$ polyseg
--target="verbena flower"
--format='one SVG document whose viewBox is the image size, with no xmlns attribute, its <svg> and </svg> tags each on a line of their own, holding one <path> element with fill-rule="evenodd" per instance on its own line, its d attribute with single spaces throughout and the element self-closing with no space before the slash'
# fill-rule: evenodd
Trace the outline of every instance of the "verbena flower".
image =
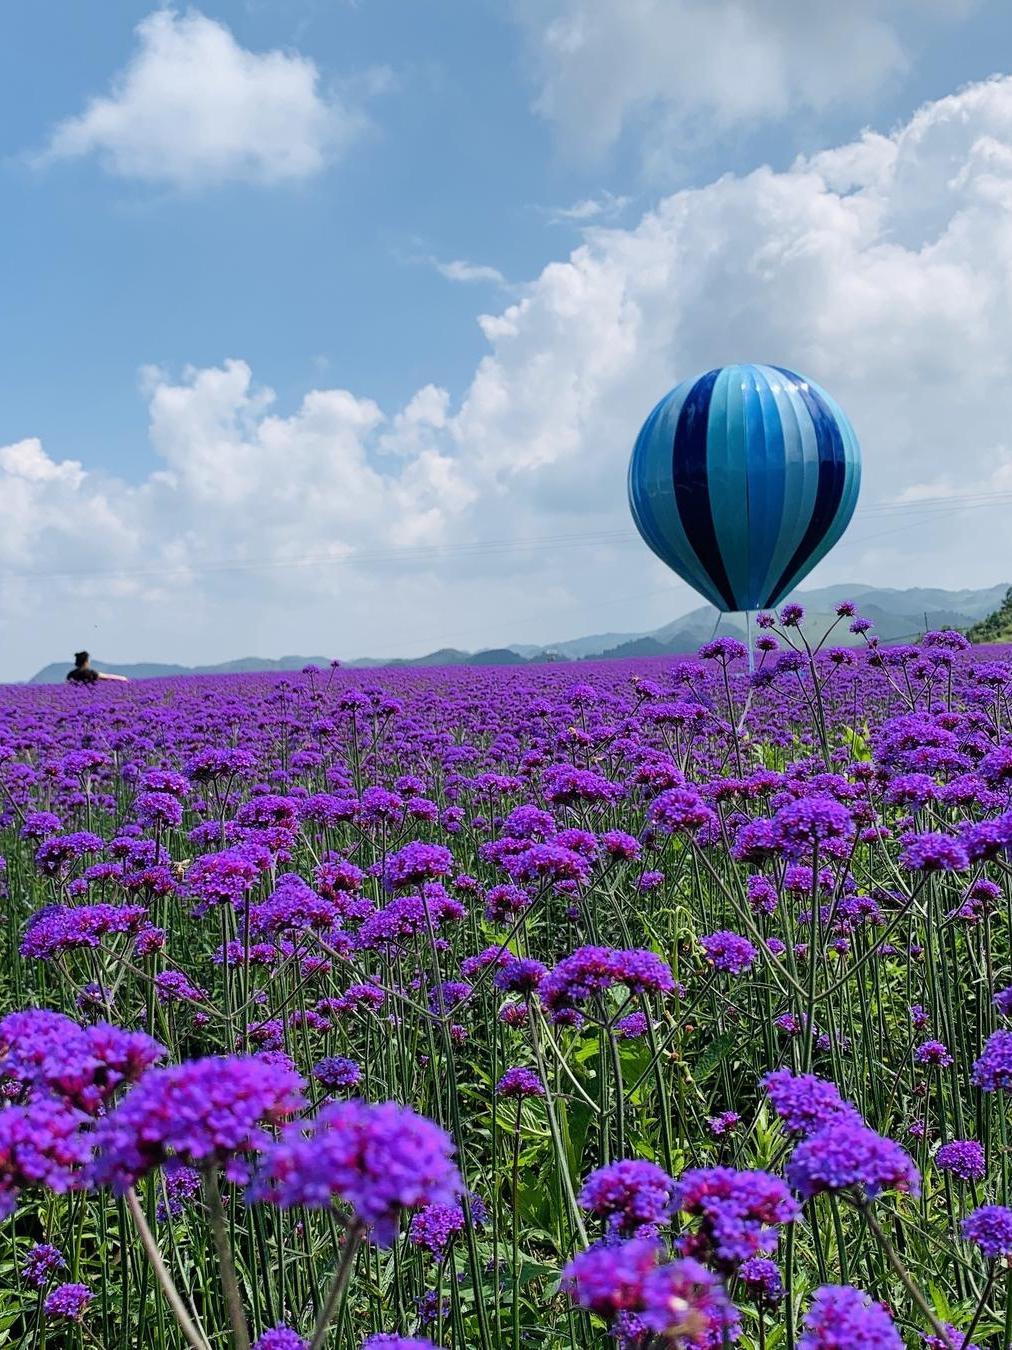
<svg viewBox="0 0 1012 1350">
<path fill-rule="evenodd" d="M 777 1241 L 776 1226 L 794 1221 L 800 1213 L 800 1207 L 781 1179 L 763 1171 L 718 1167 L 687 1170 L 679 1177 L 674 1198 L 675 1208 L 700 1220 L 697 1231 L 684 1235 L 679 1247 L 690 1254 L 713 1259 L 728 1268 L 775 1247 Z"/>
<path fill-rule="evenodd" d="M 40 1096 L 23 1106 L 10 1106 L 0 1110 L 0 1219 L 13 1214 L 21 1189 L 43 1186 L 60 1194 L 82 1186 L 84 1169 L 91 1155 L 90 1117 L 57 1098 Z"/>
<path fill-rule="evenodd" d="M 969 856 L 963 843 L 944 834 L 927 832 L 908 837 L 901 850 L 900 859 L 902 865 L 912 870 L 953 872 L 965 870 L 969 865 Z"/>
<path fill-rule="evenodd" d="M 700 942 L 709 963 L 716 971 L 737 976 L 748 971 L 758 955 L 757 950 L 749 940 L 733 932 L 724 930 L 700 937 Z"/>
<path fill-rule="evenodd" d="M 762 1083 L 777 1114 L 788 1131 L 803 1136 L 807 1136 L 834 1121 L 844 1118 L 860 1120 L 857 1110 L 842 1098 L 836 1085 L 829 1081 L 810 1074 L 795 1075 L 784 1067 L 767 1074 Z"/>
<path fill-rule="evenodd" d="M 832 841 L 848 841 L 854 833 L 854 823 L 850 811 L 833 797 L 824 793 L 802 798 L 781 808 L 773 818 L 773 832 L 775 840 L 788 854 L 806 853 L 818 846 L 823 846 Z"/>
<path fill-rule="evenodd" d="M 65 1258 L 57 1247 L 49 1243 L 33 1244 L 26 1255 L 21 1270 L 22 1278 L 35 1289 L 43 1288 L 56 1270 L 66 1268 Z"/>
<path fill-rule="evenodd" d="M 127 1030 L 104 1022 L 84 1027 L 60 1013 L 42 1009 L 28 1009 L 0 1018 L 0 1079 L 19 1086 L 21 1097 L 55 1096 L 92 1115 L 109 1102 L 120 1088 L 138 1079 L 164 1055 L 164 1048 L 145 1033 Z"/>
<path fill-rule="evenodd" d="M 797 1145 L 787 1165 L 787 1177 L 792 1187 L 805 1199 L 824 1191 L 855 1189 L 872 1200 L 884 1189 L 919 1193 L 919 1177 L 912 1160 L 900 1145 L 880 1135 L 858 1120 L 843 1118 L 829 1123 Z"/>
<path fill-rule="evenodd" d="M 294 1330 L 283 1324 L 279 1324 L 272 1329 L 263 1332 L 253 1345 L 253 1350 L 308 1350 L 309 1342 L 297 1334 Z"/>
<path fill-rule="evenodd" d="M 271 939 L 291 930 L 309 930 L 324 931 L 341 922 L 341 907 L 336 902 L 317 893 L 295 873 L 284 873 L 278 879 L 276 887 L 266 901 L 249 907 L 248 925 L 251 938 L 255 940 Z"/>
<path fill-rule="evenodd" d="M 207 1002 L 209 997 L 207 991 L 193 983 L 185 973 L 177 970 L 162 971 L 154 977 L 154 985 L 157 998 L 161 1004 L 166 1005 L 182 1002 Z"/>
<path fill-rule="evenodd" d="M 545 1088 L 537 1071 L 522 1067 L 512 1067 L 505 1072 L 496 1084 L 495 1092 L 498 1096 L 506 1098 L 539 1097 L 545 1096 Z"/>
<path fill-rule="evenodd" d="M 167 1068 L 150 1070 L 97 1127 L 95 1134 L 96 1154 L 92 1176 L 96 1185 L 110 1185 L 120 1193 L 156 1167 L 171 1159 L 197 1167 L 228 1164 L 242 1155 L 258 1152 L 272 1140 L 267 1128 L 285 1120 L 301 1105 L 303 1080 L 290 1066 L 254 1056 L 198 1059 Z"/>
<path fill-rule="evenodd" d="M 872 1301 L 865 1292 L 849 1286 L 824 1286 L 815 1293 L 811 1307 L 804 1320 L 803 1331 L 798 1343 L 798 1350 L 871 1350 L 903 1350 L 903 1342 L 889 1315 L 881 1305 Z"/>
<path fill-rule="evenodd" d="M 341 1057 L 328 1057 L 318 1061 L 313 1067 L 311 1076 L 330 1092 L 358 1085 L 362 1075 L 361 1067 L 353 1060 Z"/>
<path fill-rule="evenodd" d="M 986 1258 L 994 1260 L 1012 1255 L 1012 1210 L 999 1205 L 986 1205 L 975 1210 L 962 1221 L 961 1230 L 963 1237 L 977 1245 Z"/>
<path fill-rule="evenodd" d="M 771 1308 L 776 1306 L 783 1300 L 785 1293 L 782 1277 L 779 1268 L 773 1260 L 757 1256 L 744 1261 L 737 1270 L 737 1276 L 754 1300 L 762 1307 Z"/>
<path fill-rule="evenodd" d="M 352 1207 L 361 1222 L 372 1228 L 375 1241 L 384 1246 L 392 1242 L 401 1210 L 436 1204 L 453 1204 L 462 1187 L 449 1136 L 436 1124 L 393 1102 L 371 1105 L 355 1099 L 326 1105 L 314 1119 L 289 1124 L 279 1140 L 266 1149 L 248 1197 L 287 1207 L 323 1208 L 340 1201 Z"/>
<path fill-rule="evenodd" d="M 147 920 L 148 912 L 144 905 L 115 905 L 102 903 L 75 907 L 53 906 L 36 912 L 28 921 L 20 947 L 21 956 L 47 961 L 64 953 L 81 948 L 97 948 L 105 936 L 121 934 L 136 934 Z"/>
<path fill-rule="evenodd" d="M 442 845 L 414 841 L 388 856 L 384 865 L 384 879 L 390 890 L 420 885 L 424 881 L 435 880 L 449 875 L 453 865 L 453 858 L 449 849 Z"/>
<path fill-rule="evenodd" d="M 725 1111 L 716 1116 L 708 1118 L 707 1123 L 711 1131 L 715 1136 L 720 1137 L 732 1133 L 741 1122 L 741 1117 L 738 1113 L 731 1111 Z"/>
<path fill-rule="evenodd" d="M 58 1286 L 46 1297 L 43 1308 L 46 1319 L 80 1322 L 94 1297 L 93 1293 L 86 1285 L 78 1283 L 66 1283 Z"/>
<path fill-rule="evenodd" d="M 622 1311 L 639 1311 L 643 1304 L 644 1282 L 657 1265 L 661 1245 L 651 1237 L 592 1247 L 572 1258 L 562 1273 L 561 1288 L 581 1307 L 610 1319 Z"/>
<path fill-rule="evenodd" d="M 156 1219 L 163 1223 L 182 1214 L 185 1208 L 199 1193 L 201 1186 L 201 1175 L 196 1169 L 182 1164 L 169 1163 L 162 1171 L 160 1180 L 161 1184 L 157 1186 L 158 1201 L 156 1207 Z"/>
<path fill-rule="evenodd" d="M 982 1179 L 986 1171 L 986 1161 L 983 1147 L 975 1140 L 953 1140 L 941 1146 L 934 1155 L 934 1163 L 940 1170 L 949 1172 L 967 1182 Z"/>
<path fill-rule="evenodd" d="M 675 1182 L 663 1169 L 645 1159 L 625 1159 L 598 1168 L 587 1177 L 579 1197 L 581 1207 L 607 1222 L 609 1231 L 625 1236 L 635 1235 L 643 1226 L 667 1223 L 673 1212 Z"/>
<path fill-rule="evenodd" d="M 973 1083 L 986 1092 L 1012 1088 L 1012 1032 L 1001 1030 L 993 1032 L 985 1044 L 982 1054 L 975 1062 L 973 1068 Z"/>
<path fill-rule="evenodd" d="M 597 946 L 586 946 L 578 949 L 558 963 L 541 981 L 538 992 L 543 1005 L 552 1013 L 583 1006 L 592 997 L 602 994 L 615 985 L 623 985 L 632 993 L 651 993 L 668 994 L 674 992 L 675 985 L 669 966 L 653 952 L 641 949 L 626 950 Z"/>
<path fill-rule="evenodd" d="M 951 1054 L 942 1042 L 935 1040 L 930 1040 L 923 1043 L 915 1049 L 914 1054 L 915 1061 L 919 1064 L 930 1067 L 942 1068 L 947 1067 L 953 1063 L 953 1058 Z"/>
<path fill-rule="evenodd" d="M 368 1337 L 363 1341 L 361 1350 L 441 1350 L 431 1340 L 424 1338 L 403 1337 L 394 1333 L 377 1333 Z"/>
<path fill-rule="evenodd" d="M 942 1322 L 942 1328 L 945 1334 L 944 1338 L 930 1333 L 921 1333 L 921 1339 L 927 1350 L 981 1350 L 981 1348 L 972 1342 L 967 1344 L 965 1334 L 949 1323 Z"/>
<path fill-rule="evenodd" d="M 664 1345 L 692 1350 L 719 1346 L 737 1339 L 739 1327 L 737 1312 L 728 1299 L 718 1278 L 694 1259 L 684 1258 L 659 1266 L 647 1274 L 642 1287 L 642 1304 L 638 1316 L 645 1327 L 659 1337 Z"/>
<path fill-rule="evenodd" d="M 437 1259 L 442 1259 L 453 1238 L 464 1231 L 466 1221 L 463 1209 L 459 1204 L 430 1204 L 417 1212 L 411 1220 L 408 1231 L 409 1242 L 428 1251 Z"/>
<path fill-rule="evenodd" d="M 666 834 L 691 832 L 717 821 L 716 813 L 706 804 L 698 790 L 686 787 L 678 787 L 662 792 L 651 804 L 648 814 L 648 819 L 653 827 Z"/>
<path fill-rule="evenodd" d="M 547 972 L 547 967 L 541 962 L 531 958 L 515 958 L 511 956 L 497 971 L 493 979 L 494 985 L 502 991 L 529 994 L 537 990 Z"/>
</svg>

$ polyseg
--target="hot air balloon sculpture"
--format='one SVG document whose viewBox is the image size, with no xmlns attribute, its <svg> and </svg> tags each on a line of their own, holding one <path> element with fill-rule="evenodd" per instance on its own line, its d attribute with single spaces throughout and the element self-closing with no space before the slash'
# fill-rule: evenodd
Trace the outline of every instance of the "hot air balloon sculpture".
<svg viewBox="0 0 1012 1350">
<path fill-rule="evenodd" d="M 721 611 L 754 611 L 776 606 L 838 542 L 854 513 L 861 477 L 860 448 L 852 426 L 834 398 L 806 377 L 776 366 L 728 365 L 680 383 L 656 405 L 641 429 L 631 456 L 628 480 L 630 508 L 639 533 L 657 556 Z"/>
</svg>

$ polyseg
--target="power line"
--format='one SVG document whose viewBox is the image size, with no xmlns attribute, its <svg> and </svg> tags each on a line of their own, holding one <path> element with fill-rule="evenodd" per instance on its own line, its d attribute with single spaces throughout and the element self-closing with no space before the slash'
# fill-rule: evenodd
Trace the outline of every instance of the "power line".
<svg viewBox="0 0 1012 1350">
<path fill-rule="evenodd" d="M 516 555 L 529 550 L 564 550 L 589 547 L 643 547 L 638 535 L 626 529 L 602 530 L 524 538 L 509 537 L 444 544 L 396 546 L 384 549 L 360 549 L 336 555 L 320 554 L 288 559 L 215 559 L 178 566 L 119 567 L 83 569 L 24 570 L 0 569 L 0 578 L 18 581 L 97 578 L 128 579 L 149 577 L 161 579 L 189 576 L 281 570 L 323 566 L 331 568 Z M 955 494 L 902 501 L 881 501 L 858 509 L 853 525 L 898 515 L 916 517 L 907 524 L 864 538 L 873 539 L 955 511 L 987 509 L 1012 503 L 1012 492 Z M 850 536 L 849 542 L 862 542 L 862 536 Z"/>
</svg>

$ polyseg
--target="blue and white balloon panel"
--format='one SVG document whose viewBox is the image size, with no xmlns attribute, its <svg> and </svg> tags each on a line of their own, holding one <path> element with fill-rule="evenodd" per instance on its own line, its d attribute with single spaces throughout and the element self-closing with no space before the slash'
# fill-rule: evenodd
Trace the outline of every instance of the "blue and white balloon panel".
<svg viewBox="0 0 1012 1350">
<path fill-rule="evenodd" d="M 778 366 L 728 365 L 680 383 L 657 404 L 642 427 L 633 450 L 628 477 L 630 509 L 641 536 L 656 555 L 721 611 L 764 610 L 779 603 L 836 544 L 852 518 L 860 487 L 861 457 L 856 434 L 842 409 L 828 393 L 808 378 Z"/>
</svg>

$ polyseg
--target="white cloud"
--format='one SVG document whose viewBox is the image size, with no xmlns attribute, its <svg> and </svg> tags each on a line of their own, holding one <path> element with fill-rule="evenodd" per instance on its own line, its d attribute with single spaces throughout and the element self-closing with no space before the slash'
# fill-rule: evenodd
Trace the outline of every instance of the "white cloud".
<svg viewBox="0 0 1012 1350">
<path fill-rule="evenodd" d="M 243 49 L 226 26 L 192 9 L 183 14 L 164 7 L 145 18 L 136 28 L 137 46 L 125 68 L 113 79 L 110 94 L 93 98 L 81 114 L 60 122 L 39 162 L 95 155 L 110 174 L 188 189 L 235 180 L 266 184 L 304 179 L 317 173 L 360 134 L 366 124 L 362 111 L 320 91 L 319 71 L 309 58 L 277 50 L 258 53 Z"/>
<path fill-rule="evenodd" d="M 701 122 L 721 130 L 762 119 L 780 119 L 795 109 L 820 110 L 838 101 L 865 107 L 868 96 L 907 67 L 907 47 L 932 20 L 959 19 L 974 0 L 852 0 L 807 0 L 803 5 L 784 0 L 600 0 L 513 0 L 513 12 L 528 38 L 537 86 L 536 109 L 553 124 L 569 149 L 593 156 L 612 147 L 630 121 L 642 121 L 650 154 L 661 141 L 667 146 L 684 142 L 687 130 Z"/>
<path fill-rule="evenodd" d="M 909 499 L 909 511 L 861 515 L 814 579 L 980 586 L 1010 578 L 999 493 L 1008 492 L 1012 381 L 1012 78 L 976 85 L 923 108 L 892 136 L 872 135 L 775 172 L 767 168 L 669 196 L 631 229 L 592 228 L 567 260 L 550 264 L 503 312 L 481 318 L 489 347 L 459 404 L 429 384 L 397 412 L 338 388 L 312 391 L 294 411 L 281 412 L 242 360 L 174 376 L 154 369 L 144 374 L 156 468 L 137 486 L 103 478 L 77 462 L 50 460 L 35 440 L 0 450 L 0 600 L 27 636 L 16 648 L 17 674 L 79 641 L 74 624 L 100 624 L 89 645 L 102 656 L 199 658 L 317 648 L 339 654 L 406 654 L 448 644 L 470 646 L 657 625 L 696 602 L 632 536 L 623 485 L 631 441 L 650 406 L 678 379 L 729 360 L 761 360 L 798 368 L 827 386 L 852 416 L 865 452 L 864 503 Z M 957 509 L 918 516 L 919 497 L 967 493 Z M 43 584 L 13 572 L 71 573 Z"/>
<path fill-rule="evenodd" d="M 549 221 L 554 224 L 569 224 L 584 225 L 613 220 L 622 214 L 632 201 L 630 197 L 611 193 L 605 189 L 599 196 L 582 199 L 565 208 L 556 208 L 549 212 Z"/>
<path fill-rule="evenodd" d="M 431 264 L 444 279 L 458 283 L 491 283 L 505 288 L 508 284 L 504 275 L 497 268 L 487 265 L 477 264 L 464 260 L 441 261 L 436 258 L 430 258 Z"/>
</svg>

